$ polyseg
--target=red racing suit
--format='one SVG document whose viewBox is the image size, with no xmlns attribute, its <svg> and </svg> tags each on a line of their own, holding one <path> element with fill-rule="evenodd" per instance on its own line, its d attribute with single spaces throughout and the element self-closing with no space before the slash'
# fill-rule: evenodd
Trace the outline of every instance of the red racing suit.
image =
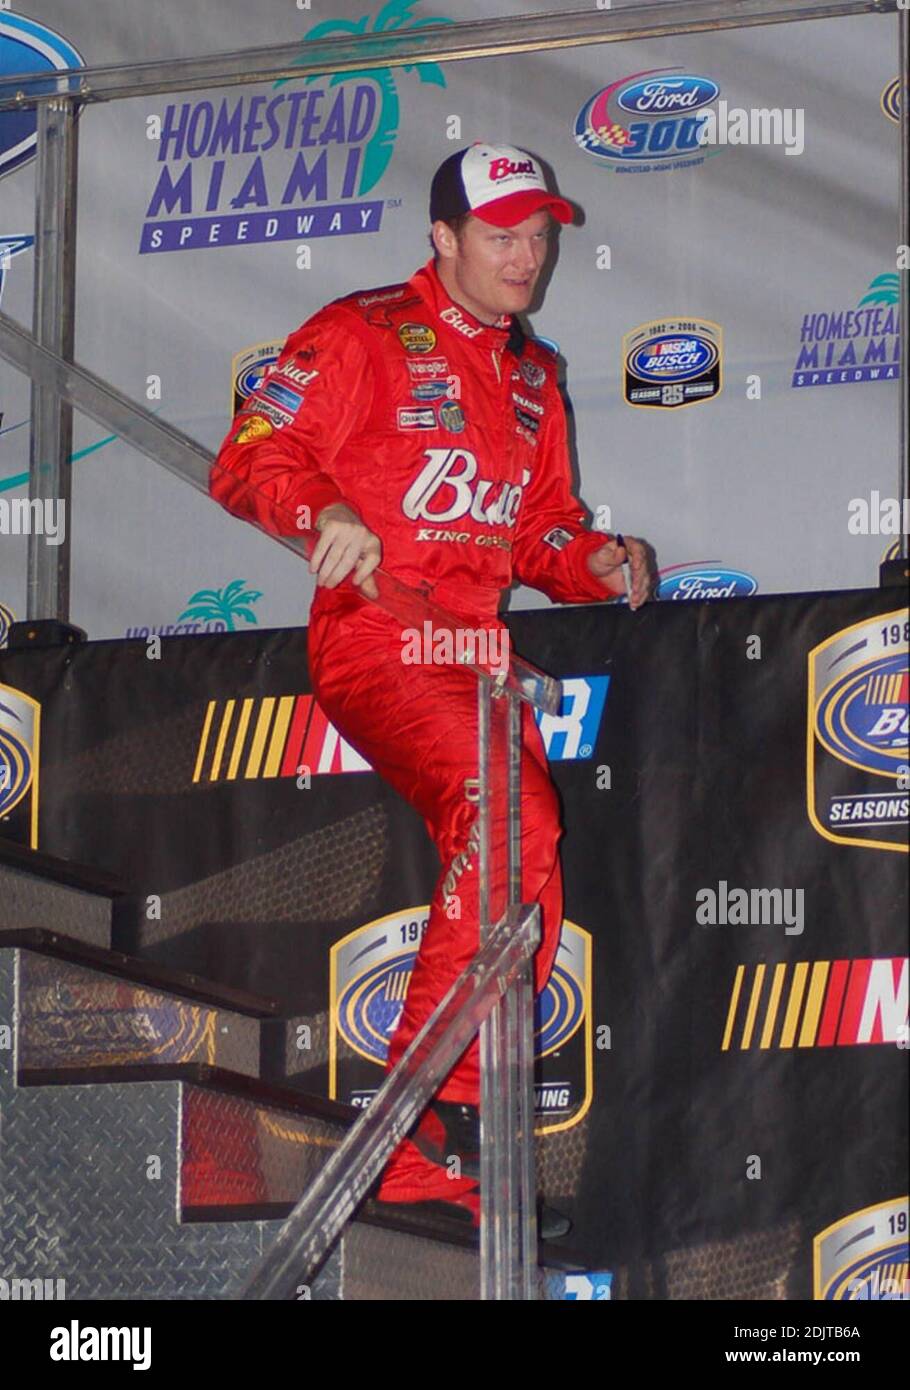
<svg viewBox="0 0 910 1390">
<path fill-rule="evenodd" d="M 314 524 L 323 506 L 344 501 L 383 542 L 382 568 L 471 624 L 474 630 L 505 631 L 497 613 L 502 591 L 516 578 L 562 602 L 604 601 L 612 592 L 590 573 L 585 561 L 608 537 L 585 529 L 583 509 L 571 491 L 564 411 L 551 353 L 524 336 L 516 319 L 487 327 L 450 299 L 431 260 L 406 283 L 352 294 L 327 305 L 289 336 L 276 363 L 234 419 L 211 475 L 211 493 L 222 505 L 276 533 L 293 533 Z M 401 625 L 347 583 L 332 590 L 318 586 L 311 608 L 308 653 L 314 694 L 337 730 L 422 814 L 443 866 L 401 1015 L 390 1044 L 388 1066 L 393 1065 L 478 947 L 477 866 L 471 836 L 476 810 L 465 785 L 477 776 L 476 680 L 457 666 L 403 664 Z M 526 704 L 522 712 L 522 896 L 541 903 L 542 940 L 534 961 L 536 990 L 544 988 L 558 947 L 562 921 L 559 807 L 536 722 Z M 475 1186 L 468 1178 L 454 1180 L 405 1140 L 386 1169 L 381 1195 L 391 1201 L 454 1196 Z M 439 1099 L 478 1104 L 479 1048 L 475 1039 L 439 1090 Z M 460 917 L 445 911 L 454 887 L 460 900 Z"/>
</svg>

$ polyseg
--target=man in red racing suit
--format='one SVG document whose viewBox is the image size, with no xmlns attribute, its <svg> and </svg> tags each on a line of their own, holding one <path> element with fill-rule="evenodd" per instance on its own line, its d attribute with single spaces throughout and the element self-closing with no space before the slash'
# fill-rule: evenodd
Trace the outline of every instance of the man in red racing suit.
<svg viewBox="0 0 910 1390">
<path fill-rule="evenodd" d="M 568 603 L 604 600 L 622 590 L 621 563 L 628 553 L 634 580 L 633 607 L 646 597 L 643 546 L 586 529 L 584 510 L 571 491 L 564 411 L 552 354 L 525 336 L 515 315 L 529 300 L 545 255 L 550 213 L 567 222 L 571 207 L 548 192 L 533 157 L 507 147 L 475 146 L 448 159 L 435 178 L 431 216 L 438 255 L 404 283 L 350 294 L 319 310 L 288 338 L 277 361 L 233 421 L 211 474 L 211 494 L 228 509 L 280 534 L 311 527 L 323 532 L 310 564 L 320 580 L 310 613 L 308 656 L 314 693 L 337 730 L 422 814 L 443 867 L 387 1062 L 392 1067 L 478 947 L 478 896 L 474 801 L 468 794 L 477 773 L 476 680 L 455 665 L 405 663 L 401 624 L 359 594 L 375 564 L 456 615 L 473 631 L 506 632 L 497 614 L 502 592 L 515 579 Z M 465 1125 L 476 1136 L 480 1050 L 476 1039 L 452 1070 L 414 1138 L 402 1142 L 385 1169 L 379 1199 L 401 1202 L 447 1200 L 478 1214 L 476 1167 L 455 1177 L 444 1161 L 447 1139 Z M 559 809 L 537 726 L 527 706 L 522 706 L 522 897 L 541 905 L 542 940 L 534 960 L 535 989 L 545 986 L 558 947 L 562 920 Z M 519 170 L 486 194 L 484 178 L 504 162 Z M 453 167 L 459 176 L 455 204 L 444 196 Z M 332 521 L 353 546 L 331 548 Z M 354 586 L 340 584 L 353 571 Z"/>
</svg>

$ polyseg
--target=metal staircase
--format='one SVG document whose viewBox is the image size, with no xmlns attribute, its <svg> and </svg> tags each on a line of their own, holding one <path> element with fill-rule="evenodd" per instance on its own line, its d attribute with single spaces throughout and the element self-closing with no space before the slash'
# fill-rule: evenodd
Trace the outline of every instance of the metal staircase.
<svg viewBox="0 0 910 1390">
<path fill-rule="evenodd" d="M 275 1002 L 140 959 L 112 947 L 135 905 L 109 877 L 0 841 L 0 1277 L 40 1282 L 46 1295 L 77 1299 L 187 1299 L 236 1297 L 296 1202 L 359 1115 L 359 1111 L 262 1078 L 263 1026 L 278 1017 Z M 297 1288 L 299 1298 L 360 1300 L 477 1299 L 481 1295 L 477 1234 L 457 1219 L 390 1216 L 367 1199 L 310 1284 Z M 539 1297 L 557 1296 L 559 1253 L 547 1246 L 548 1269 L 538 1272 Z"/>
</svg>

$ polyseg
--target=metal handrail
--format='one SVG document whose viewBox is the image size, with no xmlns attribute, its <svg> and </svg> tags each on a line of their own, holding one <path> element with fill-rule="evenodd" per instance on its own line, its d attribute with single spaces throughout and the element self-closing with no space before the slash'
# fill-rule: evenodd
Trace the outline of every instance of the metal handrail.
<svg viewBox="0 0 910 1390">
<path fill-rule="evenodd" d="M 362 1201 L 395 1145 L 404 1137 L 493 1008 L 518 979 L 522 966 L 530 960 L 539 939 L 539 906 L 510 907 L 489 938 L 444 997 L 327 1163 L 323 1166 L 282 1227 L 274 1243 L 238 1296 L 247 1299 L 291 1298 L 299 1281 L 309 1279 Z"/>
</svg>

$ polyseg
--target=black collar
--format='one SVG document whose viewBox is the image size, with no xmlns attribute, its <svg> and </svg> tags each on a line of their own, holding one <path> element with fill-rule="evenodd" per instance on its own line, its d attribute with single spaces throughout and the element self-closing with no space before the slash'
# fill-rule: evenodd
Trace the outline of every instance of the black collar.
<svg viewBox="0 0 910 1390">
<path fill-rule="evenodd" d="M 525 348 L 527 338 L 517 315 L 512 315 L 509 336 L 505 347 L 517 358 L 521 358 Z"/>
</svg>

